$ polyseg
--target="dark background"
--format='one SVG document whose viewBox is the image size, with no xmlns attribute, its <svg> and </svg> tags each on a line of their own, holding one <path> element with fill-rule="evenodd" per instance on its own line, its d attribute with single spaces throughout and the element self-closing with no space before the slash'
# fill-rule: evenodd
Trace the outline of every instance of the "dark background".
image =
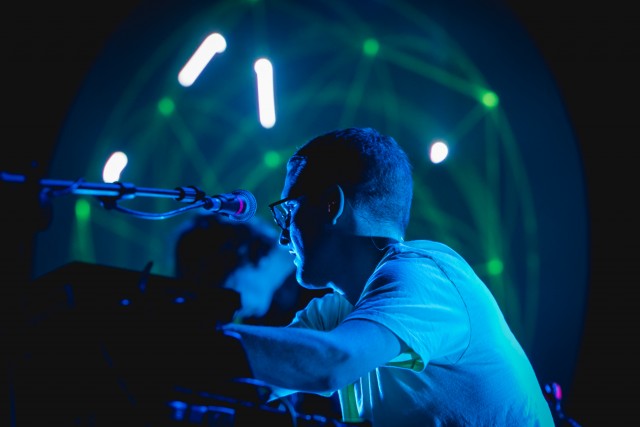
<svg viewBox="0 0 640 427">
<path fill-rule="evenodd" d="M 636 419 L 638 372 L 637 298 L 632 285 L 640 280 L 631 276 L 631 266 L 637 252 L 635 217 L 638 191 L 635 187 L 638 182 L 636 165 L 639 124 L 640 16 L 630 2 L 624 4 L 615 2 L 569 5 L 564 2 L 525 2 L 509 0 L 510 5 L 540 50 L 556 80 L 579 143 L 587 181 L 590 225 L 590 265 L 589 292 L 585 328 L 572 393 L 564 398 L 564 411 L 584 426 L 625 425 Z M 2 124 L 4 153 L 0 156 L 0 170 L 46 169 L 62 124 L 75 95 L 101 48 L 120 22 L 128 16 L 138 2 L 66 2 L 23 2 L 4 7 L 1 43 L 2 65 Z M 39 214 L 12 205 L 12 200 L 2 200 L 3 209 L 23 210 L 15 215 L 28 232 L 32 224 L 47 226 L 33 221 Z M 15 257 L 16 275 L 29 252 L 28 244 L 18 239 L 18 248 L 4 256 Z M 16 233 L 26 233 L 17 226 Z"/>
<path fill-rule="evenodd" d="M 633 236 L 637 235 L 636 214 L 633 208 L 638 180 L 634 142 L 637 138 L 639 127 L 637 100 L 640 93 L 638 83 L 640 59 L 640 17 L 637 9 L 616 2 L 582 3 L 578 6 L 569 6 L 561 2 L 523 2 L 509 1 L 541 51 L 557 81 L 575 130 L 582 153 L 587 182 L 591 228 L 590 283 L 585 328 L 572 395 L 566 396 L 565 410 L 585 426 L 631 425 L 637 417 L 638 403 L 638 336 L 636 328 L 638 318 L 632 283 L 639 283 L 638 277 L 633 277 L 631 268 L 638 253 Z"/>
</svg>

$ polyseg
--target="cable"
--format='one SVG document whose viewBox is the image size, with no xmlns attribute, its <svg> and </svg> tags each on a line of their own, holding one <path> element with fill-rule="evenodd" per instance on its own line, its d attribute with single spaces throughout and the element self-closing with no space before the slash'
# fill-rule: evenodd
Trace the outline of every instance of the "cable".
<svg viewBox="0 0 640 427">
<path fill-rule="evenodd" d="M 118 205 L 117 200 L 109 198 L 105 198 L 99 197 L 100 200 L 104 208 L 132 215 L 142 219 L 153 220 L 161 220 L 176 216 L 190 210 L 203 207 L 206 201 L 199 201 L 187 206 L 174 210 L 161 213 L 154 213 L 144 212 L 122 207 Z"/>
</svg>

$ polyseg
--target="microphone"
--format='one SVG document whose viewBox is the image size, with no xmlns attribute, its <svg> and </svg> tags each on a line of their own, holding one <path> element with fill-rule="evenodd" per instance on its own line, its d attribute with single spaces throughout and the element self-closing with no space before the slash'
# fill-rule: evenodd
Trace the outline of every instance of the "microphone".
<svg viewBox="0 0 640 427">
<path fill-rule="evenodd" d="M 257 208 L 257 204 L 255 196 L 248 191 L 239 189 L 228 193 L 206 197 L 202 200 L 205 202 L 203 208 L 225 216 L 234 221 L 241 222 L 247 221 L 253 217 Z"/>
</svg>

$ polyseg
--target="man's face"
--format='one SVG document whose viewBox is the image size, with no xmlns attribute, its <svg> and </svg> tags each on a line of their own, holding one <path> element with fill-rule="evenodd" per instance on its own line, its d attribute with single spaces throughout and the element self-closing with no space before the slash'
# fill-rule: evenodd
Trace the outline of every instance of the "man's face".
<svg viewBox="0 0 640 427">
<path fill-rule="evenodd" d="M 292 169 L 287 172 L 281 198 L 295 197 L 284 205 L 289 212 L 290 217 L 288 230 L 283 231 L 281 237 L 281 244 L 286 245 L 290 253 L 295 256 L 294 261 L 296 268 L 296 276 L 299 283 L 304 287 L 314 289 L 327 287 L 330 280 L 330 272 L 332 249 L 328 246 L 327 231 L 327 213 L 323 206 L 323 195 L 306 193 L 297 183 L 296 170 Z"/>
</svg>

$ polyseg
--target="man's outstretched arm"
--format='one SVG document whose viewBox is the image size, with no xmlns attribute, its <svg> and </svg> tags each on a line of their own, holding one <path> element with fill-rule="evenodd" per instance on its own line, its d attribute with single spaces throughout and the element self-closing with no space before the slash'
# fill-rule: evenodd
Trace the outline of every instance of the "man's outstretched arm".
<svg viewBox="0 0 640 427">
<path fill-rule="evenodd" d="M 250 366 L 255 378 L 277 387 L 304 392 L 323 393 L 334 391 L 355 381 L 377 367 L 383 365 L 399 354 L 401 347 L 399 339 L 388 329 L 373 322 L 361 320 L 348 320 L 329 332 L 300 328 L 229 324 L 222 326 L 223 330 L 239 334 Z"/>
</svg>

